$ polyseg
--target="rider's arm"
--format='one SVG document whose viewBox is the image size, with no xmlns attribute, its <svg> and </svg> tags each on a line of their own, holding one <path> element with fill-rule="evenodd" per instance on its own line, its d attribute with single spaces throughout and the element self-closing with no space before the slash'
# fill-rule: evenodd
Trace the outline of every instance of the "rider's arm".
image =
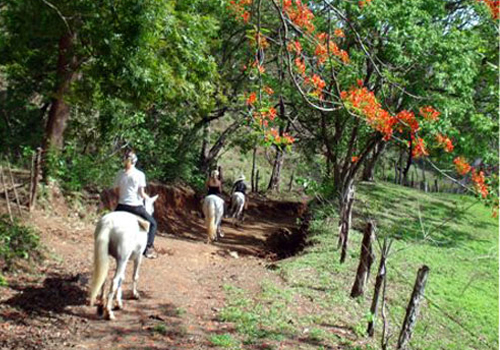
<svg viewBox="0 0 500 350">
<path fill-rule="evenodd" d="M 139 190 L 139 194 L 141 198 L 145 199 L 150 198 L 148 194 L 146 194 L 145 189 L 144 187 L 140 187 Z"/>
</svg>

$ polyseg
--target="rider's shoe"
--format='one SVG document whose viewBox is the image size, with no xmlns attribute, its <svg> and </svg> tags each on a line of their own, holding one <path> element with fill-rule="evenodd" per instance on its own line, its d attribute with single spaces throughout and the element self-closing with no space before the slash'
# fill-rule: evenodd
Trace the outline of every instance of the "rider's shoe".
<svg viewBox="0 0 500 350">
<path fill-rule="evenodd" d="M 154 259 L 158 257 L 156 252 L 155 252 L 153 247 L 148 247 L 144 253 L 145 258 Z"/>
</svg>

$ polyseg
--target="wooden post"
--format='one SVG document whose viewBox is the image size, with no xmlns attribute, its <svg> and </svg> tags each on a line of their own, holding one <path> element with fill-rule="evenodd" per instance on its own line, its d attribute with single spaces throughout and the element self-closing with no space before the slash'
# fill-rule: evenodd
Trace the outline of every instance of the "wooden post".
<svg viewBox="0 0 500 350">
<path fill-rule="evenodd" d="M 14 192 L 18 210 L 20 217 L 22 214 L 22 212 L 20 204 L 19 197 L 17 191 L 16 186 L 14 182 L 14 179 L 10 165 L 9 159 L 8 158 L 6 159 L 9 173 L 10 179 Z"/>
<path fill-rule="evenodd" d="M 405 318 L 398 341 L 397 349 L 406 349 L 409 341 L 411 337 L 413 328 L 417 320 L 420 303 L 424 294 L 425 286 L 427 279 L 429 271 L 429 266 L 423 265 L 419 270 L 417 276 L 411 298 L 407 308 Z"/>
<path fill-rule="evenodd" d="M 434 181 L 434 192 L 439 192 L 438 181 L 436 178 Z"/>
<path fill-rule="evenodd" d="M 38 146 L 35 161 L 33 165 L 34 165 L 33 175 L 31 188 L 29 206 L 29 210 L 30 212 L 35 208 L 38 185 L 41 167 L 42 149 L 43 148 L 39 147 Z"/>
<path fill-rule="evenodd" d="M 13 219 L 10 203 L 7 186 L 5 181 L 4 176 L 3 168 L 4 167 L 0 166 L 0 174 L 1 180 L 4 190 L 5 197 L 7 205 L 8 212 L 11 223 L 13 223 Z"/>
<path fill-rule="evenodd" d="M 374 325 L 376 320 L 378 309 L 379 298 L 380 292 L 386 278 L 386 263 L 387 259 L 392 243 L 387 241 L 387 238 L 384 238 L 383 245 L 381 248 L 381 256 L 377 275 L 375 284 L 374 293 L 372 300 L 370 311 L 372 316 L 371 320 L 369 321 L 367 330 L 368 336 L 373 337 L 374 333 Z"/>
<path fill-rule="evenodd" d="M 363 237 L 360 256 L 360 259 L 354 284 L 351 291 L 351 297 L 355 298 L 364 294 L 364 288 L 367 281 L 369 277 L 371 266 L 375 258 L 372 249 L 372 243 L 374 236 L 375 224 L 371 221 L 369 221 L 366 226 Z"/>
</svg>

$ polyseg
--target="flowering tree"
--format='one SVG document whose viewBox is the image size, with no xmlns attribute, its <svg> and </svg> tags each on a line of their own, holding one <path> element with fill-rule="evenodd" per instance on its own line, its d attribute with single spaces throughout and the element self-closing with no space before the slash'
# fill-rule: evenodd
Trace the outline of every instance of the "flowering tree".
<svg viewBox="0 0 500 350">
<path fill-rule="evenodd" d="M 360 1 L 356 3 L 347 1 L 312 1 L 307 4 L 299 0 L 265 1 L 236 0 L 230 2 L 233 14 L 248 26 L 249 45 L 253 48 L 245 69 L 250 70 L 254 83 L 246 98 L 250 123 L 262 136 L 264 141 L 279 148 L 288 147 L 296 140 L 310 155 L 320 153 L 324 160 L 323 174 L 325 187 L 339 199 L 341 220 L 340 227 L 344 258 L 352 206 L 353 185 L 361 166 L 369 159 L 371 154 L 390 142 L 408 149 L 409 159 L 427 157 L 432 153 L 451 155 L 455 150 L 455 143 L 449 133 L 457 133 L 458 121 L 464 121 L 471 106 L 469 95 L 473 93 L 482 56 L 474 51 L 477 42 L 466 40 L 466 36 L 474 34 L 473 30 L 464 31 L 462 26 L 473 23 L 462 16 L 464 8 L 423 0 L 402 4 L 398 1 L 388 0 Z M 476 171 L 471 178 L 482 197 L 489 195 L 483 173 Z M 474 20 L 480 18 L 475 6 L 483 4 L 464 4 L 466 13 L 472 12 Z M 295 131 L 294 137 L 284 132 Z"/>
</svg>

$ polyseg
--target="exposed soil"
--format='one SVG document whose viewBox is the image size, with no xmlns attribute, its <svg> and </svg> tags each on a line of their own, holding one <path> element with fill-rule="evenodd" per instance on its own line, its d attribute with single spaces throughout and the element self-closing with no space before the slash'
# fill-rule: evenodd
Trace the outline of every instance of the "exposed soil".
<svg viewBox="0 0 500 350">
<path fill-rule="evenodd" d="M 9 287 L 0 289 L 0 349 L 63 349 L 72 348 L 95 349 L 205 349 L 210 347 L 208 340 L 210 334 L 231 332 L 230 325 L 221 323 L 217 319 L 218 312 L 225 304 L 224 284 L 258 292 L 263 279 L 281 281 L 265 267 L 269 261 L 289 255 L 304 247 L 307 219 L 299 229 L 296 225 L 296 219 L 304 214 L 306 207 L 304 203 L 276 202 L 260 198 L 250 198 L 244 220 L 238 228 L 229 220 L 223 220 L 224 238 L 212 245 L 205 244 L 206 235 L 199 208 L 201 199 L 188 189 L 154 185 L 148 189 L 151 194 L 159 194 L 155 215 L 160 225 L 155 244 L 159 257 L 154 260 L 145 259 L 141 268 L 139 287 L 142 297 L 139 301 L 131 300 L 131 263 L 127 269 L 127 279 L 124 285 L 125 309 L 115 312 L 117 320 L 112 322 L 99 319 L 95 309 L 88 306 L 87 292 L 92 261 L 94 223 L 88 220 L 90 208 L 75 214 L 66 208 L 54 208 L 54 212 L 68 214 L 63 216 L 40 211 L 33 213 L 29 221 L 41 230 L 42 240 L 52 257 L 35 268 L 35 273 L 7 276 Z M 103 206 L 114 207 L 114 200 L 109 192 L 101 195 Z M 59 199 L 57 206 L 65 206 Z M 109 271 L 114 272 L 114 263 Z"/>
</svg>

